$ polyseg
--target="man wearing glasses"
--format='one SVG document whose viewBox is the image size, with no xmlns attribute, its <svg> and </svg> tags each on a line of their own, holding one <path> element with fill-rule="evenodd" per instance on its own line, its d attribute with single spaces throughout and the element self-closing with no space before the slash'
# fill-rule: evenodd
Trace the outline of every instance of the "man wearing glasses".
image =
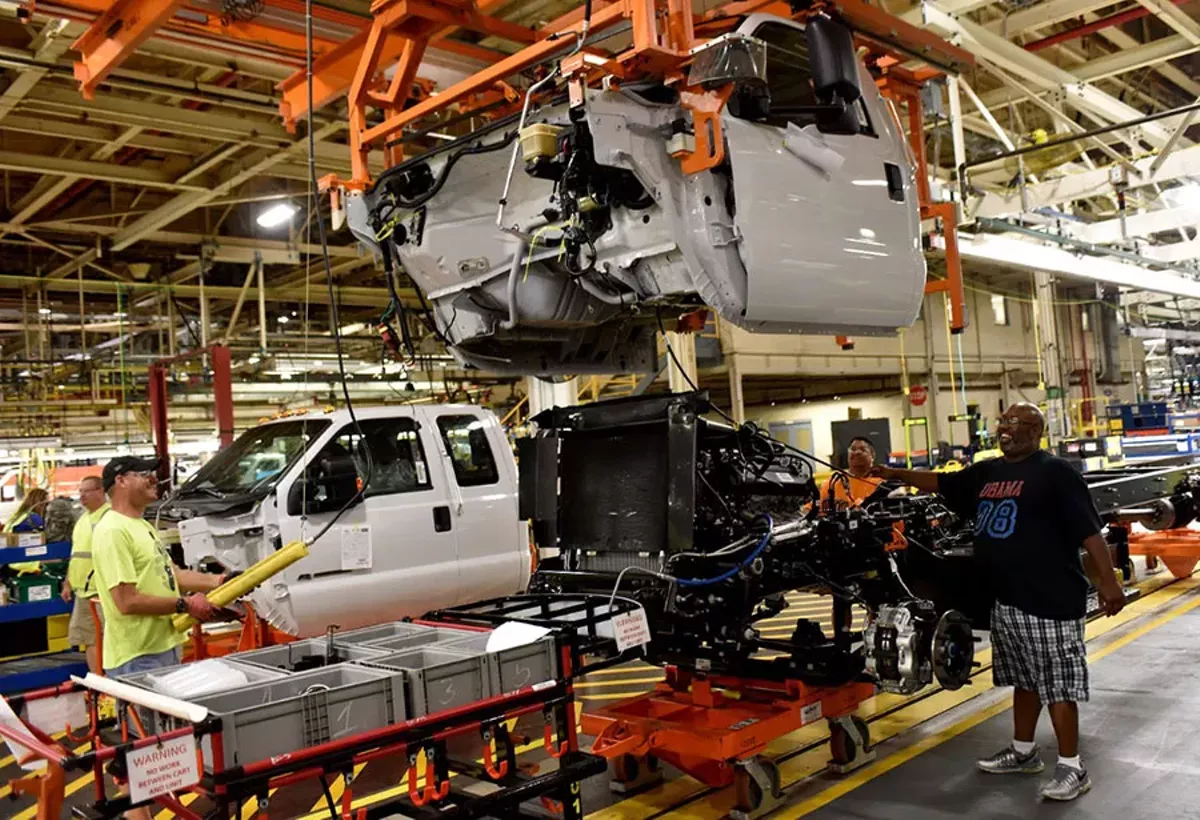
<svg viewBox="0 0 1200 820">
<path fill-rule="evenodd" d="M 994 684 L 1014 687 L 1014 739 L 1009 747 L 977 763 L 987 773 L 1038 773 L 1045 767 L 1033 738 L 1043 704 L 1048 708 L 1058 743 L 1059 757 L 1054 776 L 1042 784 L 1040 794 L 1046 799 L 1071 800 L 1090 790 L 1091 784 L 1078 752 L 1078 703 L 1089 699 L 1084 627 L 1088 583 L 1079 553 L 1084 547 L 1097 571 L 1100 606 L 1110 616 L 1120 612 L 1125 601 L 1101 531 L 1103 526 L 1082 477 L 1065 461 L 1039 449 L 1046 419 L 1035 405 L 1023 403 L 1010 406 L 999 420 L 998 441 L 1003 457 L 978 463 L 954 474 L 875 467 L 874 475 L 903 481 L 924 491 L 940 493 L 959 514 L 974 520 L 974 546 L 982 569 L 993 582 L 996 601 L 991 616 Z"/>
</svg>

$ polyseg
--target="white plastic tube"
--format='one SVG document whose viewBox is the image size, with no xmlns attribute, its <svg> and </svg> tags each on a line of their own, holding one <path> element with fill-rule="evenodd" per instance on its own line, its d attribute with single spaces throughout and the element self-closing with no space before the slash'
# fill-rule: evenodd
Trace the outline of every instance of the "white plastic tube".
<svg viewBox="0 0 1200 820">
<path fill-rule="evenodd" d="M 208 716 L 208 709 L 202 706 L 103 677 L 89 672 L 85 677 L 72 676 L 71 680 L 88 688 L 111 696 L 118 699 L 187 721 L 195 723 L 202 721 Z"/>
</svg>

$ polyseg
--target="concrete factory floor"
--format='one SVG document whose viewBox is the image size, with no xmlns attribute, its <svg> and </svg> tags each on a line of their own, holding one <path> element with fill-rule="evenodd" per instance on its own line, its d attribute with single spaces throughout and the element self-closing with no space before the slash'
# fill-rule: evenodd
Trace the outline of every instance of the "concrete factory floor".
<svg viewBox="0 0 1200 820">
<path fill-rule="evenodd" d="M 1095 620 L 1087 629 L 1093 669 L 1093 701 L 1082 710 L 1083 752 L 1094 780 L 1094 790 L 1072 805 L 1037 804 L 1037 777 L 995 778 L 975 772 L 975 758 L 999 749 L 1010 737 L 1009 693 L 991 688 L 990 652 L 984 647 L 973 685 L 954 693 L 931 688 L 910 697 L 880 695 L 863 704 L 859 712 L 870 726 L 879 757 L 873 764 L 842 778 L 828 773 L 827 728 L 819 722 L 773 743 L 767 753 L 778 763 L 788 802 L 769 817 L 872 818 L 935 820 L 942 817 L 1022 817 L 1155 818 L 1197 816 L 1191 788 L 1200 739 L 1191 729 L 1200 713 L 1200 647 L 1191 639 L 1200 629 L 1200 576 L 1174 581 L 1164 574 L 1141 582 L 1142 596 L 1116 618 Z M 721 818 L 733 807 L 732 789 L 712 790 L 668 768 L 663 784 L 624 798 L 611 794 L 603 776 L 584 783 L 584 805 L 593 820 L 650 820 L 664 817 Z M 642 664 L 631 664 L 591 676 L 578 685 L 583 710 L 644 692 L 662 677 L 659 669 Z M 383 759 L 358 768 L 353 786 L 354 806 L 371 806 L 405 793 L 403 765 Z M 268 813 L 274 818 L 329 818 L 321 789 L 305 784 L 273 793 Z M 786 635 L 797 617 L 820 618 L 829 629 L 828 598 L 794 595 L 791 607 L 765 627 Z M 0 785 L 0 815 L 15 820 L 34 820 L 36 809 L 26 798 L 10 802 L 8 786 Z M 68 782 L 68 803 L 91 801 L 93 785 L 89 774 Z M 548 767 L 540 739 L 521 748 L 520 762 Z M 1048 766 L 1054 765 L 1054 742 L 1047 720 L 1038 734 Z M 0 784 L 18 773 L 11 758 L 0 759 Z M 340 778 L 331 778 L 331 797 L 340 804 L 344 786 Z M 247 804 L 240 817 L 256 817 L 256 807 Z M 186 801 L 193 810 L 204 811 L 203 801 Z"/>
</svg>

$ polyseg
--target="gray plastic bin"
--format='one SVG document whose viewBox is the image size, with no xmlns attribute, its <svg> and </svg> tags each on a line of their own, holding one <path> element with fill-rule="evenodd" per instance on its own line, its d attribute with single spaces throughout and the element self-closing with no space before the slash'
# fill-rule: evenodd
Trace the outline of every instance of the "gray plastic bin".
<svg viewBox="0 0 1200 820">
<path fill-rule="evenodd" d="M 326 655 L 328 646 L 326 638 L 314 638 L 246 652 L 237 653 L 234 657 L 243 664 L 251 664 L 259 667 L 292 671 L 297 663 L 302 663 L 305 656 L 316 656 L 323 659 Z M 387 654 L 388 652 L 364 646 L 347 644 L 338 639 L 333 640 L 333 649 L 337 659 L 333 663 L 342 663 L 367 660 Z M 301 670 L 310 672 L 312 668 L 322 668 L 323 665 Z"/>
<path fill-rule="evenodd" d="M 220 694 L 193 699 L 194 703 L 205 706 L 222 720 L 225 767 L 249 763 L 407 720 L 402 675 L 346 663 L 337 665 L 295 674 L 282 679 Z M 206 735 L 202 742 L 205 768 L 212 771 L 211 737 Z"/>
<path fill-rule="evenodd" d="M 264 667 L 248 663 L 241 663 L 230 656 L 218 658 L 224 663 L 245 674 L 249 685 L 277 680 L 287 677 L 289 673 L 283 670 Z M 158 692 L 153 683 L 153 679 L 161 678 L 174 672 L 184 665 L 180 665 L 125 675 L 117 678 L 122 682 L 138 686 L 145 689 Z M 224 690 L 216 690 L 204 693 L 201 697 L 217 694 Z M 175 696 L 187 699 L 185 695 Z"/>
<path fill-rule="evenodd" d="M 394 622 L 362 628 L 337 634 L 336 640 L 346 644 L 360 645 L 384 639 L 399 638 L 416 635 L 427 631 L 430 627 L 404 622 Z"/>
<path fill-rule="evenodd" d="M 489 660 L 491 668 L 491 679 L 493 694 L 501 694 L 514 691 L 522 687 L 556 679 L 558 672 L 558 659 L 553 637 L 547 636 L 529 644 L 495 653 L 487 653 L 486 648 L 491 633 L 481 633 L 446 644 L 446 648 L 461 652 L 465 651 L 485 653 Z"/>
<path fill-rule="evenodd" d="M 400 635 L 368 641 L 362 645 L 375 649 L 383 650 L 390 653 L 417 647 L 435 645 L 439 646 L 456 644 L 464 639 L 481 634 L 475 631 L 450 628 L 419 626 L 416 631 L 408 635 Z"/>
<path fill-rule="evenodd" d="M 403 671 L 409 720 L 478 701 L 493 695 L 489 663 L 486 656 L 456 651 L 448 647 L 420 647 L 369 661 L 371 667 Z"/>
</svg>

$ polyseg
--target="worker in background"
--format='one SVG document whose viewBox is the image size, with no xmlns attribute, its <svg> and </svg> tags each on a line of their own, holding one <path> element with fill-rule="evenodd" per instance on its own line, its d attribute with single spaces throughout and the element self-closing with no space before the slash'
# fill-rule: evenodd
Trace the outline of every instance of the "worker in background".
<svg viewBox="0 0 1200 820">
<path fill-rule="evenodd" d="M 214 619 L 217 611 L 203 593 L 218 587 L 224 576 L 175 568 L 154 526 L 143 517 L 147 506 L 158 498 L 157 460 L 126 456 L 111 460 L 102 471 L 102 482 L 112 509 L 100 519 L 92 533 L 91 543 L 94 566 L 94 582 L 101 604 L 105 628 L 101 658 L 106 675 L 116 677 L 172 666 L 181 662 L 179 647 L 184 638 L 172 626 L 172 616 L 185 613 L 202 622 Z M 143 806 L 125 813 L 127 820 L 150 820 L 151 812 Z"/>
<path fill-rule="evenodd" d="M 71 535 L 71 555 L 62 595 L 64 601 L 74 601 L 68 628 L 68 641 L 73 646 L 84 646 L 89 670 L 97 675 L 102 672 L 91 603 L 96 594 L 91 545 L 93 532 L 98 523 L 110 509 L 100 476 L 87 476 L 80 481 L 78 493 L 80 502 L 86 511 L 76 522 Z"/>
<path fill-rule="evenodd" d="M 859 506 L 878 491 L 885 479 L 872 475 L 872 470 L 875 464 L 875 446 L 868 438 L 856 436 L 852 438 L 847 451 L 847 461 L 848 467 L 845 474 L 836 473 L 828 479 L 822 489 L 822 499 L 824 506 L 828 506 L 831 500 L 839 506 Z"/>
<path fill-rule="evenodd" d="M 18 533 L 39 531 L 43 529 L 45 509 L 49 499 L 49 493 L 43 488 L 33 488 L 27 491 L 20 505 L 5 523 L 3 529 L 3 533 Z M 10 567 L 19 574 L 40 572 L 41 564 L 37 561 L 12 563 Z"/>
<path fill-rule="evenodd" d="M 1010 746 L 977 764 L 986 773 L 1039 773 L 1045 767 L 1033 738 L 1043 704 L 1048 707 L 1060 754 L 1053 776 L 1042 784 L 1039 794 L 1046 799 L 1071 800 L 1090 790 L 1091 782 L 1078 750 L 1078 703 L 1089 699 L 1088 672 L 1084 633 L 1088 585 L 1080 555 L 1081 546 L 1098 572 L 1097 586 L 1102 609 L 1111 617 L 1123 608 L 1124 600 L 1101 529 L 1102 524 L 1084 480 L 1067 462 L 1039 449 L 1046 419 L 1035 405 L 1022 403 L 1010 406 L 999 420 L 998 443 L 1003 456 L 980 462 L 952 474 L 875 467 L 875 474 L 943 495 L 954 510 L 974 519 L 974 548 L 995 588 L 996 600 L 990 617 L 994 684 L 1014 687 L 1014 738 Z"/>
</svg>

